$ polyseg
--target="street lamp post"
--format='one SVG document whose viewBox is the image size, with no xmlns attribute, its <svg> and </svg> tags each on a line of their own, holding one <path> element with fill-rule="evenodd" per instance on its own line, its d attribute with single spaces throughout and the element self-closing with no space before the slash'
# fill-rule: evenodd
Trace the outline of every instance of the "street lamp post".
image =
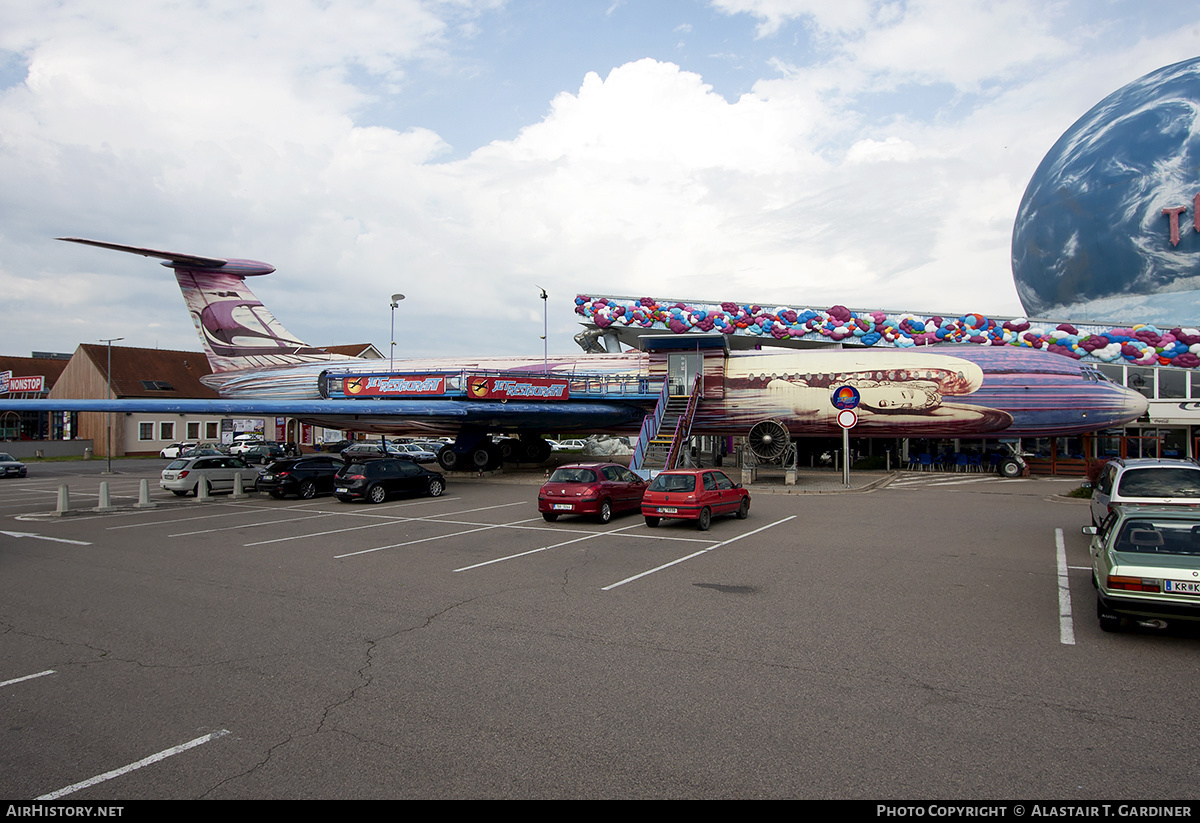
<svg viewBox="0 0 1200 823">
<path fill-rule="evenodd" d="M 112 397 L 111 354 L 112 343 L 124 340 L 126 338 L 120 337 L 118 338 L 102 339 L 101 342 L 105 342 L 107 346 L 107 399 L 111 401 Z M 111 439 L 111 410 L 106 413 L 106 474 L 111 474 L 111 452 L 112 448 Z"/>
<path fill-rule="evenodd" d="M 537 286 L 541 292 L 540 296 L 543 301 L 543 305 L 544 325 L 542 338 L 544 346 L 544 372 L 548 372 L 548 343 L 547 339 L 548 329 L 548 294 L 544 288 Z"/>
<path fill-rule="evenodd" d="M 390 304 L 391 312 L 391 336 L 389 365 L 389 371 L 394 371 L 394 353 L 396 344 L 395 337 L 395 326 L 394 322 L 395 314 L 399 301 L 405 299 L 405 295 L 401 294 L 392 294 Z"/>
</svg>

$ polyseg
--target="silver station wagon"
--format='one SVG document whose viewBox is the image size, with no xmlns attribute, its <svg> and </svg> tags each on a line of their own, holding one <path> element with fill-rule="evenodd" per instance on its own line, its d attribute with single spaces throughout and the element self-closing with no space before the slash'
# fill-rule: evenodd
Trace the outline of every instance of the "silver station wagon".
<svg viewBox="0 0 1200 823">
<path fill-rule="evenodd" d="M 255 488 L 256 481 L 259 474 L 258 470 L 250 467 L 242 458 L 232 456 L 219 455 L 177 459 L 171 463 L 161 472 L 160 487 L 171 491 L 178 496 L 185 496 L 190 493 L 197 494 L 201 476 L 207 478 L 211 491 L 233 491 L 235 476 L 241 475 L 244 490 L 248 491 Z"/>
</svg>

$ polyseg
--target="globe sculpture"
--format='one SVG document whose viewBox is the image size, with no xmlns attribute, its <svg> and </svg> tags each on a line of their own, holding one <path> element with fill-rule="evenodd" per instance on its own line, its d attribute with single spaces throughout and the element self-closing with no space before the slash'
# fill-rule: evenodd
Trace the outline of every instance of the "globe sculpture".
<svg viewBox="0 0 1200 823">
<path fill-rule="evenodd" d="M 1077 121 L 1053 146 L 1033 175 L 1022 200 L 1014 227 L 1012 254 L 1014 280 L 1025 311 L 1031 317 L 1086 323 L 1140 322 L 1165 326 L 1200 327 L 1200 57 L 1153 71 L 1108 96 Z"/>
</svg>

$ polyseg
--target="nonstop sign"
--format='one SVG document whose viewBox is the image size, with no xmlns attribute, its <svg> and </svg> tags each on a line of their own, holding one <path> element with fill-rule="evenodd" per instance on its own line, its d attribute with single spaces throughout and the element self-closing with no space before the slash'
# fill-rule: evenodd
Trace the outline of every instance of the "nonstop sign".
<svg viewBox="0 0 1200 823">
<path fill-rule="evenodd" d="M 525 400 L 536 399 L 557 400 L 569 398 L 569 385 L 568 380 L 540 378 L 521 378 L 517 379 L 497 377 L 470 376 L 467 380 L 467 396 L 476 399 L 520 399 Z"/>
<path fill-rule="evenodd" d="M 445 394 L 445 377 L 441 375 L 415 375 L 393 376 L 370 375 L 366 376 L 347 377 L 343 379 L 343 393 L 348 397 L 424 396 Z"/>
<path fill-rule="evenodd" d="M 0 394 L 9 393 L 40 393 L 45 391 L 45 376 L 33 376 L 13 377 L 11 370 L 0 372 Z"/>
</svg>

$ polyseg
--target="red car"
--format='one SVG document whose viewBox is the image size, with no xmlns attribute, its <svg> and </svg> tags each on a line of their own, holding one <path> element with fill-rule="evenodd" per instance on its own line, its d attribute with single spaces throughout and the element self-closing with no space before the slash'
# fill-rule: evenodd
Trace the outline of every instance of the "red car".
<svg viewBox="0 0 1200 823">
<path fill-rule="evenodd" d="M 641 509 L 648 526 L 655 527 L 663 518 L 694 519 L 699 530 L 708 530 L 713 516 L 731 514 L 742 520 L 749 516 L 750 498 L 748 491 L 739 484 L 733 483 L 722 471 L 713 469 L 673 470 L 660 473 L 651 482 L 642 500 Z"/>
<path fill-rule="evenodd" d="M 562 514 L 583 514 L 596 516 L 602 524 L 609 522 L 614 513 L 639 510 L 647 482 L 622 465 L 609 463 L 587 463 L 562 466 L 556 469 L 539 491 L 538 508 L 546 522 L 554 522 Z"/>
</svg>

